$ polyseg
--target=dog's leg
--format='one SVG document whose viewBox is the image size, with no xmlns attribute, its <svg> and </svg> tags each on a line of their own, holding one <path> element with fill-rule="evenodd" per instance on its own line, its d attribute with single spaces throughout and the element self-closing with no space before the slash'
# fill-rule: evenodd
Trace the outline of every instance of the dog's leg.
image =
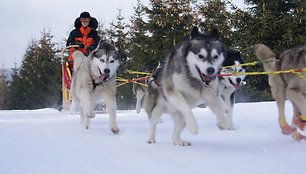
<svg viewBox="0 0 306 174">
<path fill-rule="evenodd" d="M 276 101 L 277 106 L 279 115 L 279 124 L 281 128 L 282 132 L 282 134 L 289 135 L 293 133 L 296 129 L 290 126 L 287 122 L 285 116 L 285 100 L 286 94 L 285 87 L 282 80 L 283 79 L 277 78 L 279 76 L 269 76 L 269 83 L 271 87 L 272 94 L 274 97 Z M 272 83 L 273 82 L 277 83 L 275 82 L 281 83 L 277 85 Z M 273 80 L 274 79 L 276 80 Z"/>
<path fill-rule="evenodd" d="M 118 134 L 120 130 L 117 125 L 116 116 L 116 112 L 117 108 L 115 95 L 109 94 L 107 94 L 106 99 L 106 108 L 109 114 L 109 122 L 111 123 L 109 123 L 111 131 L 115 134 Z"/>
<path fill-rule="evenodd" d="M 167 98 L 173 107 L 177 109 L 183 116 L 183 117 L 185 120 L 187 128 L 189 129 L 192 134 L 198 134 L 198 126 L 195 118 L 192 112 L 192 109 L 186 101 L 182 94 L 180 93 L 174 93 L 173 91 L 169 91 L 167 97 Z"/>
<path fill-rule="evenodd" d="M 148 112 L 149 115 L 148 116 L 150 123 L 149 131 L 149 135 L 147 143 L 156 143 L 156 128 L 158 121 L 159 123 L 160 118 L 164 111 L 163 107 L 160 102 L 157 102 L 157 103 L 153 109 L 152 108 L 152 112 Z"/>
<path fill-rule="evenodd" d="M 171 113 L 174 123 L 174 127 L 172 136 L 172 140 L 175 145 L 184 146 L 191 146 L 191 142 L 183 140 L 182 140 L 180 136 L 183 129 L 185 128 L 186 124 L 186 123 L 183 116 L 180 113 L 176 112 L 175 113 Z"/>
<path fill-rule="evenodd" d="M 226 121 L 225 120 L 225 115 L 227 114 L 225 102 L 222 100 L 221 96 L 217 95 L 214 95 L 214 93 L 207 93 L 204 97 L 205 101 L 207 105 L 212 111 L 216 116 L 217 122 L 217 126 L 221 129 L 230 129 L 230 127 Z"/>
<path fill-rule="evenodd" d="M 233 111 L 235 99 L 235 93 L 234 91 L 229 89 L 230 90 L 224 91 L 223 95 L 224 97 L 225 107 L 226 105 L 227 116 L 224 118 L 226 119 L 226 123 L 224 124 L 227 124 L 228 129 L 232 130 L 234 129 L 233 124 Z"/>
<path fill-rule="evenodd" d="M 142 89 L 143 88 L 139 88 L 138 90 L 137 88 L 136 95 L 136 100 L 137 98 L 136 105 L 136 111 L 138 114 L 141 110 L 142 106 L 142 101 L 144 97 L 145 93 Z"/>
<path fill-rule="evenodd" d="M 85 117 L 84 116 L 83 123 L 84 127 L 87 129 L 89 129 L 90 119 L 91 118 Z"/>
<path fill-rule="evenodd" d="M 89 128 L 89 126 L 90 118 L 94 118 L 95 116 L 95 114 L 93 108 L 92 100 L 90 95 L 88 91 L 84 89 L 81 91 L 80 92 L 80 107 L 82 108 L 83 118 L 82 117 L 84 127 L 87 129 Z"/>
<path fill-rule="evenodd" d="M 84 119 L 84 115 L 83 110 L 84 109 L 80 108 L 80 123 L 83 124 Z"/>
<path fill-rule="evenodd" d="M 88 91 L 84 89 L 80 93 L 80 99 L 81 97 L 80 104 L 83 109 L 84 115 L 84 116 L 90 118 L 94 118 L 95 116 L 94 108 L 92 98 L 89 91 Z"/>
<path fill-rule="evenodd" d="M 89 124 L 90 120 L 89 118 L 85 116 L 82 108 L 80 108 L 80 122 L 87 130 L 89 128 Z"/>
<path fill-rule="evenodd" d="M 305 121 L 301 120 L 304 119 L 300 116 L 302 115 L 306 115 L 306 99 L 303 95 L 303 94 L 299 92 L 295 89 L 289 89 L 287 92 L 288 97 L 291 102 L 292 100 L 294 111 L 294 121 L 295 125 L 299 127 L 303 131 L 306 125 L 306 119 Z"/>
</svg>

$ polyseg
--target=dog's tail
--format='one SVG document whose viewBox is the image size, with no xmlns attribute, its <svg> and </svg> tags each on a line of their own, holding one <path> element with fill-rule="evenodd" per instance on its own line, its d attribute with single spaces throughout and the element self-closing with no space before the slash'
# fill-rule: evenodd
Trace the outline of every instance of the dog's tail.
<svg viewBox="0 0 306 174">
<path fill-rule="evenodd" d="M 81 51 L 77 50 L 72 54 L 72 56 L 74 60 L 74 71 L 79 67 L 82 61 L 85 56 Z"/>
<path fill-rule="evenodd" d="M 275 53 L 267 46 L 263 44 L 256 44 L 252 46 L 251 47 L 251 48 L 254 52 L 257 58 L 261 60 L 263 60 L 275 57 Z"/>
</svg>

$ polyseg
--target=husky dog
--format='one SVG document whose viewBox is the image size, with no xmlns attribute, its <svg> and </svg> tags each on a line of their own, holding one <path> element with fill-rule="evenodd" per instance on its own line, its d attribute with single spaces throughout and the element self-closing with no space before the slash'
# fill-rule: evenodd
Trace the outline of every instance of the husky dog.
<svg viewBox="0 0 306 174">
<path fill-rule="evenodd" d="M 305 71 L 299 74 L 291 73 L 273 74 L 269 74 L 269 84 L 271 88 L 272 94 L 276 101 L 278 109 L 279 115 L 279 124 L 283 134 L 288 135 L 292 134 L 296 140 L 306 139 L 306 137 L 302 135 L 297 131 L 296 127 L 302 130 L 304 130 L 306 123 L 306 75 Z M 284 71 L 292 69 L 306 69 L 306 45 L 298 46 L 291 49 L 286 50 L 277 55 L 273 52 L 270 48 L 263 44 L 257 44 L 252 46 L 253 51 L 258 59 L 264 62 L 263 66 L 264 66 L 265 71 L 269 72 L 276 71 Z M 284 106 L 286 98 L 287 96 L 293 105 L 294 110 L 293 125 L 294 126 L 290 126 L 287 122 L 285 117 Z"/>
<path fill-rule="evenodd" d="M 155 76 L 154 83 L 149 83 L 148 91 L 148 95 L 145 95 L 145 100 L 144 105 L 150 121 L 149 136 L 148 143 L 155 143 L 155 138 L 156 126 L 162 114 L 167 112 L 172 115 L 174 122 L 174 127 L 172 136 L 172 140 L 175 145 L 180 145 L 182 146 L 191 145 L 191 143 L 181 139 L 180 135 L 185 126 L 194 134 L 198 134 L 198 126 L 194 116 L 192 110 L 199 102 L 204 100 L 209 108 L 217 115 L 217 124 L 222 129 L 227 128 L 225 121 L 226 108 L 224 102 L 218 92 L 218 84 L 217 73 L 221 70 L 222 64 L 225 58 L 226 54 L 223 44 L 219 40 L 219 35 L 217 29 L 213 30 L 209 33 L 203 33 L 199 32 L 198 28 L 194 27 L 189 37 L 184 40 L 180 43 L 171 51 L 161 69 L 159 75 Z"/>
<path fill-rule="evenodd" d="M 71 91 L 72 95 L 72 110 L 80 110 L 80 121 L 88 130 L 90 118 L 95 118 L 94 108 L 96 104 L 105 102 L 107 110 L 109 114 L 111 132 L 118 133 L 119 131 L 116 120 L 116 72 L 119 66 L 119 61 L 120 57 L 113 45 L 105 42 L 100 42 L 98 47 L 93 53 L 86 57 L 80 51 L 76 51 L 73 53 L 74 61 L 74 71 L 72 79 L 72 87 Z"/>
<path fill-rule="evenodd" d="M 241 86 L 244 82 L 243 80 L 245 79 L 246 75 L 233 75 L 227 76 L 227 74 L 230 74 L 234 72 L 239 73 L 243 73 L 245 72 L 245 68 L 238 65 L 244 64 L 244 63 L 243 59 L 242 59 L 239 51 L 228 50 L 227 52 L 227 56 L 224 62 L 223 63 L 223 67 L 220 73 L 219 81 L 220 80 L 219 91 L 223 98 L 225 102 L 228 112 L 227 122 L 229 127 L 229 129 L 233 129 L 233 109 L 235 101 L 235 91 L 241 87 Z"/>
<path fill-rule="evenodd" d="M 136 81 L 143 84 L 141 85 L 142 84 L 133 83 L 133 93 L 136 97 L 136 112 L 139 113 L 143 105 L 143 102 L 144 98 L 147 88 L 148 80 L 149 76 L 147 75 L 145 75 L 141 77 L 139 76 L 136 77 L 138 78 L 142 78 L 142 80 Z M 146 67 L 141 71 L 151 73 L 155 69 L 151 67 Z"/>
</svg>

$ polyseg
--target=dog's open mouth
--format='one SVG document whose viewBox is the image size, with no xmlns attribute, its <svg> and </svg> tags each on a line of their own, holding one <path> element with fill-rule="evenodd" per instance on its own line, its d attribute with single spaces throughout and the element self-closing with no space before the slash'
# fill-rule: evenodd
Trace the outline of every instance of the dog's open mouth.
<svg viewBox="0 0 306 174">
<path fill-rule="evenodd" d="M 199 76 L 200 76 L 204 86 L 209 86 L 211 82 L 216 76 L 209 76 L 202 73 L 201 73 L 200 69 L 196 66 L 197 72 L 198 70 Z"/>
<path fill-rule="evenodd" d="M 110 75 L 109 73 L 102 73 L 100 69 L 101 68 L 98 68 L 100 75 L 99 76 L 99 80 L 102 80 L 100 81 L 105 82 L 109 79 Z"/>
<path fill-rule="evenodd" d="M 241 84 L 239 83 L 235 83 L 237 84 L 233 84 L 233 85 L 235 89 L 239 89 L 241 86 Z"/>
<path fill-rule="evenodd" d="M 104 82 L 108 80 L 109 76 L 108 74 L 102 74 L 99 76 L 99 80 L 103 81 Z"/>
</svg>

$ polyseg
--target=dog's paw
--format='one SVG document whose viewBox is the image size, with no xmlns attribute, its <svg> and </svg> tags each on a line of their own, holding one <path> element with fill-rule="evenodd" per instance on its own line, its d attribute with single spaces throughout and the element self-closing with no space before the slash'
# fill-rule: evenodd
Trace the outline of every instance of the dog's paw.
<svg viewBox="0 0 306 174">
<path fill-rule="evenodd" d="M 90 119 L 88 118 L 84 118 L 83 120 L 83 124 L 86 129 L 89 129 L 89 125 Z"/>
<path fill-rule="evenodd" d="M 88 118 L 95 118 L 95 113 L 87 113 L 86 116 Z"/>
<path fill-rule="evenodd" d="M 295 132 L 296 130 L 297 129 L 288 125 L 286 125 L 281 127 L 282 134 L 287 135 L 289 135 Z"/>
<path fill-rule="evenodd" d="M 111 127 L 111 131 L 115 134 L 118 134 L 120 131 L 120 129 L 116 127 L 112 128 Z"/>
<path fill-rule="evenodd" d="M 295 116 L 294 115 L 293 120 L 294 125 L 303 131 L 304 131 L 304 130 L 306 126 L 306 120 L 304 121 L 305 120 L 301 120 L 303 119 L 297 116 Z"/>
<path fill-rule="evenodd" d="M 182 146 L 191 146 L 192 145 L 191 142 L 182 140 L 183 139 L 176 139 L 178 140 L 173 140 L 173 144 L 175 145 Z"/>
<path fill-rule="evenodd" d="M 217 126 L 218 128 L 222 130 L 225 130 L 226 128 L 226 127 L 222 121 L 221 123 L 219 122 L 218 121 Z"/>
<path fill-rule="evenodd" d="M 155 139 L 150 139 L 146 141 L 148 142 L 146 143 L 151 144 L 155 144 L 156 143 Z"/>
<path fill-rule="evenodd" d="M 306 140 L 306 136 L 305 136 L 301 134 L 297 131 L 296 130 L 293 134 L 292 132 L 292 138 L 297 141 L 303 141 L 301 140 L 305 141 Z"/>
</svg>

